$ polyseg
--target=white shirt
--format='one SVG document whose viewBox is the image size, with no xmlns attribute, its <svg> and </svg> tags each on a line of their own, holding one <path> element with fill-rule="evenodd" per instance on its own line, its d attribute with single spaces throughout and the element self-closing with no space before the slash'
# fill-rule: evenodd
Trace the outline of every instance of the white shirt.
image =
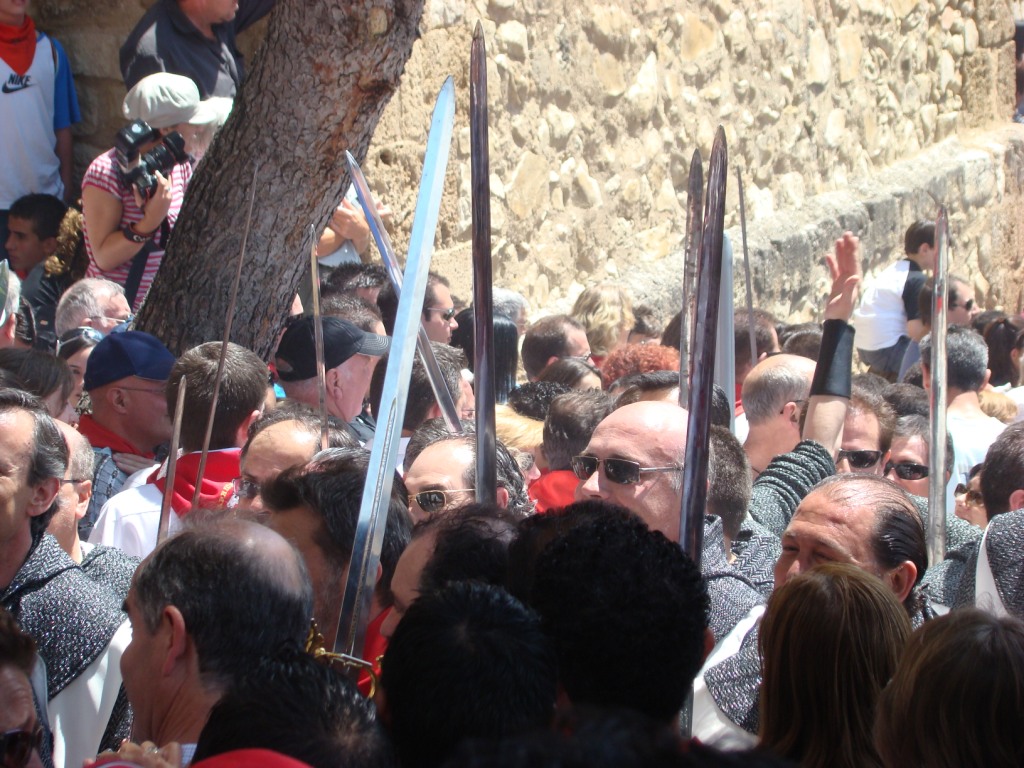
<svg viewBox="0 0 1024 768">
<path fill-rule="evenodd" d="M 116 547 L 130 555 L 143 558 L 149 555 L 156 547 L 160 513 L 163 495 L 155 484 L 146 484 L 118 492 L 104 504 L 89 538 L 90 543 Z M 182 527 L 180 517 L 171 510 L 168 527 L 168 536 L 174 533 Z"/>
</svg>

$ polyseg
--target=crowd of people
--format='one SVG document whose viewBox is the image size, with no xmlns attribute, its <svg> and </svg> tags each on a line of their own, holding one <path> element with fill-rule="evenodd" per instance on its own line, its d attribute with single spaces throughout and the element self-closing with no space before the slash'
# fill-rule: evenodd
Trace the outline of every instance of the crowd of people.
<svg viewBox="0 0 1024 768">
<path fill-rule="evenodd" d="M 377 428 L 398 300 L 383 268 L 373 263 L 366 223 L 350 198 L 340 204 L 320 242 L 324 383 L 319 385 L 315 322 L 296 301 L 269 362 L 239 345 L 212 341 L 176 354 L 131 323 L 156 271 L 194 169 L 245 76 L 234 35 L 269 11 L 273 0 L 156 0 L 121 49 L 127 128 L 84 174 L 81 211 L 68 207 L 70 127 L 78 114 L 66 57 L 13 0 L 0 0 L 0 58 L 8 74 L 0 132 L 25 160 L 0 172 L 0 221 L 10 269 L 0 321 L 0 763 L 7 767 L 92 765 L 385 767 L 482 766 L 1018 766 L 1024 764 L 1024 549 L 1024 319 L 978 306 L 970 280 L 949 276 L 945 361 L 933 358 L 930 273 L 935 267 L 935 226 L 923 220 L 910 224 L 899 261 L 863 282 L 857 238 L 845 232 L 826 259 L 833 282 L 818 323 L 789 324 L 760 309 L 734 315 L 736 391 L 715 387 L 710 396 L 708 480 L 699 553 L 680 544 L 689 413 L 679 403 L 681 312 L 668 319 L 613 282 L 584 289 L 568 315 L 532 308 L 514 287 L 494 289 L 495 498 L 478 501 L 475 420 L 474 315 L 440 274 L 431 273 L 420 316 L 441 376 L 415 360 L 408 390 L 394 475 L 375 573 L 371 569 L 358 660 L 331 653 L 352 632 L 341 616 L 363 501 Z M 931 467 L 930 387 L 935 365 L 946 368 L 946 461 Z M 925 530 L 936 515 L 946 526 L 946 558 L 929 564 Z M 946 508 L 927 499 L 933 470 L 946 482 Z M 437 402 L 436 386 L 451 394 L 460 428 Z"/>
</svg>

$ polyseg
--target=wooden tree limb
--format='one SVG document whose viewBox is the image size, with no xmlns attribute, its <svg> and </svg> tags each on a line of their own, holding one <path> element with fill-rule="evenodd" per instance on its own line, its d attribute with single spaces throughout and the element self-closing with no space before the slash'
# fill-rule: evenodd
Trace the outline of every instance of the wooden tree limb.
<svg viewBox="0 0 1024 768">
<path fill-rule="evenodd" d="M 413 47 L 424 0 L 279 0 L 269 21 L 267 38 L 256 55 L 230 117 L 194 177 L 156 279 L 138 316 L 137 327 L 158 336 L 177 355 L 196 344 L 222 337 L 234 265 L 231 255 L 239 252 L 253 168 L 260 164 L 254 214 L 231 340 L 267 358 L 272 354 L 279 327 L 306 267 L 310 244 L 310 223 L 320 233 L 350 183 L 344 153 L 347 148 L 362 162 L 381 114 L 396 88 Z"/>
</svg>

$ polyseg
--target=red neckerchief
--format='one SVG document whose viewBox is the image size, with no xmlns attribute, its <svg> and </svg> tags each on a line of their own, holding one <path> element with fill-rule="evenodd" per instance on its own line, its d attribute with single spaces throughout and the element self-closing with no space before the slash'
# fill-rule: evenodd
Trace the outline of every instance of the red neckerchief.
<svg viewBox="0 0 1024 768">
<path fill-rule="evenodd" d="M 528 495 L 535 503 L 536 513 L 544 513 L 550 510 L 564 507 L 575 502 L 575 491 L 579 481 L 575 474 L 568 470 L 555 470 L 544 473 L 528 487 Z"/>
<path fill-rule="evenodd" d="M 365 635 L 363 658 L 370 661 L 378 678 L 381 672 L 380 659 L 385 653 L 389 640 L 380 633 L 381 628 L 386 618 L 393 609 L 389 607 L 384 610 L 368 624 Z M 371 680 L 369 672 L 361 672 L 357 684 L 360 691 L 365 697 L 369 697 Z"/>
<path fill-rule="evenodd" d="M 154 458 L 154 453 L 150 451 L 141 451 L 122 437 L 109 429 L 101 425 L 89 414 L 83 414 L 79 419 L 78 430 L 89 442 L 92 447 L 98 449 L 108 448 L 114 453 L 127 453 L 150 459 Z"/>
<path fill-rule="evenodd" d="M 29 70 L 35 55 L 37 37 L 34 22 L 27 14 L 21 26 L 0 25 L 0 58 L 10 66 L 17 75 L 23 75 Z"/>
<path fill-rule="evenodd" d="M 232 482 L 240 473 L 240 448 L 209 451 L 202 481 L 198 507 L 203 508 L 222 508 L 226 505 L 232 494 Z M 199 451 L 180 456 L 177 461 L 171 505 L 174 511 L 181 517 L 191 510 L 201 455 Z M 150 475 L 147 482 L 156 485 L 162 494 L 166 493 L 166 463 Z"/>
</svg>

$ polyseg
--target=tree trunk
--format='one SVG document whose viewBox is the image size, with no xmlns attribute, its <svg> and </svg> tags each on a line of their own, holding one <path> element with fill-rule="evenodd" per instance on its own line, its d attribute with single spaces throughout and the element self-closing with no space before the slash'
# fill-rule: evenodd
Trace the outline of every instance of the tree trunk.
<svg viewBox="0 0 1024 768">
<path fill-rule="evenodd" d="M 343 154 L 347 148 L 362 162 L 378 121 L 398 82 L 415 40 L 424 0 L 279 0 L 269 21 L 267 38 L 255 57 L 232 113 L 194 177 L 162 263 L 136 324 L 138 328 L 156 335 L 177 355 L 196 344 L 223 338 L 227 307 L 244 229 L 254 168 L 258 167 L 254 208 L 231 339 L 268 359 L 304 269 L 308 268 L 311 245 L 310 224 L 319 235 L 350 182 Z"/>
</svg>

